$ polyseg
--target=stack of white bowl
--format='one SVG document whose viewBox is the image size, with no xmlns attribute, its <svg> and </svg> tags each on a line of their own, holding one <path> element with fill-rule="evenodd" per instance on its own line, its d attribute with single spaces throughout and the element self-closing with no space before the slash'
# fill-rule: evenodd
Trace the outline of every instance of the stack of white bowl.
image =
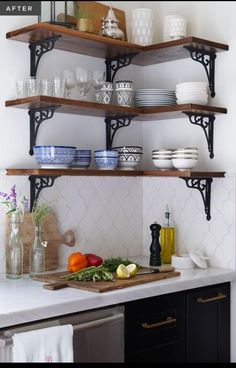
<svg viewBox="0 0 236 368">
<path fill-rule="evenodd" d="M 163 171 L 173 168 L 172 157 L 172 150 L 170 149 L 162 149 L 158 150 L 153 150 L 152 153 L 152 160 L 155 167 Z"/>
<path fill-rule="evenodd" d="M 193 168 L 197 165 L 199 156 L 198 149 L 197 147 L 188 147 L 186 148 L 179 148 L 175 150 L 172 151 L 172 162 L 174 167 L 180 171 L 188 170 Z"/>
<path fill-rule="evenodd" d="M 177 104 L 186 104 L 190 103 L 194 104 L 207 105 L 208 101 L 208 84 L 205 82 L 183 82 L 185 83 L 180 83 L 176 85 L 176 92 Z"/>
</svg>

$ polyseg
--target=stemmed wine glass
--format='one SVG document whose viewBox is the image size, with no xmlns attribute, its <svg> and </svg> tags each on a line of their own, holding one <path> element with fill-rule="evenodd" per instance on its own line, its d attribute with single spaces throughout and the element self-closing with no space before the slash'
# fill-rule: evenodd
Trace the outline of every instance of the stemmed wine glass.
<svg viewBox="0 0 236 368">
<path fill-rule="evenodd" d="M 105 82 L 105 72 L 98 70 L 94 70 L 92 76 L 92 87 L 94 88 L 96 97 L 96 101 L 98 101 L 98 96 L 97 92 L 102 88 Z"/>
<path fill-rule="evenodd" d="M 80 89 L 80 98 L 83 100 L 87 99 L 86 98 L 86 93 L 90 90 L 92 81 L 91 75 L 91 71 L 83 68 L 81 67 L 77 67 L 76 70 L 76 80 L 77 84 Z"/>
<path fill-rule="evenodd" d="M 71 91 L 76 85 L 76 79 L 73 71 L 69 70 L 70 69 L 65 69 L 63 73 L 63 77 L 65 81 L 66 97 L 68 97 L 68 99 L 71 95 Z"/>
</svg>

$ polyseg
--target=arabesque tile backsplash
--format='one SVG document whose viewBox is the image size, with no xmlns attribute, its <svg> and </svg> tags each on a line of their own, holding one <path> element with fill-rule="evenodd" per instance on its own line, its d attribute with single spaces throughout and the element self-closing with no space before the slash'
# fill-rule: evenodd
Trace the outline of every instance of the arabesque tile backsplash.
<svg viewBox="0 0 236 368">
<path fill-rule="evenodd" d="M 176 247 L 182 251 L 188 251 L 194 248 L 198 248 L 207 256 L 211 257 L 209 262 L 213 266 L 233 269 L 235 265 L 235 175 L 228 175 L 223 179 L 214 179 L 212 185 L 211 212 L 211 221 L 206 220 L 202 199 L 199 192 L 188 188 L 183 180 L 176 178 L 166 178 L 110 177 L 61 177 L 55 180 L 53 188 L 44 189 L 39 196 L 41 201 L 52 201 L 57 214 L 59 232 L 62 233 L 69 229 L 75 231 L 76 245 L 73 249 L 62 245 L 59 252 L 61 266 L 65 264 L 69 253 L 73 250 L 84 252 L 97 253 L 103 257 L 118 256 L 127 257 L 150 254 L 151 235 L 149 225 L 155 221 L 163 225 L 165 208 L 168 203 L 176 231 Z M 29 196 L 29 182 L 27 177 L 11 177 L 0 175 L 0 190 L 8 191 L 12 185 L 16 183 L 17 191 Z M 5 227 L 4 215 L 5 207 L 1 204 L 0 209 L 1 220 L 0 227 L 0 271 L 5 272 Z"/>
</svg>

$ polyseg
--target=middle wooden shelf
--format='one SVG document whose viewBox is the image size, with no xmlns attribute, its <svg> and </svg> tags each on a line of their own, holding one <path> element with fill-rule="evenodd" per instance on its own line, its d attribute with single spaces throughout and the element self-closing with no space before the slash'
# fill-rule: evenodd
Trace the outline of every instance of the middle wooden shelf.
<svg viewBox="0 0 236 368">
<path fill-rule="evenodd" d="M 126 107 L 117 105 L 96 103 L 96 102 L 73 99 L 60 98 L 49 96 L 34 96 L 24 98 L 6 101 L 5 106 L 25 109 L 29 110 L 34 109 L 41 108 L 55 107 L 57 113 L 63 113 L 89 116 L 104 117 L 114 117 L 122 115 L 125 116 L 135 115 L 134 120 L 147 121 L 169 119 L 174 119 L 184 117 L 183 113 L 187 112 L 202 113 L 210 115 L 221 114 L 227 114 L 227 109 L 225 108 L 205 105 L 189 104 L 149 107 L 145 108 L 137 107 Z"/>
</svg>

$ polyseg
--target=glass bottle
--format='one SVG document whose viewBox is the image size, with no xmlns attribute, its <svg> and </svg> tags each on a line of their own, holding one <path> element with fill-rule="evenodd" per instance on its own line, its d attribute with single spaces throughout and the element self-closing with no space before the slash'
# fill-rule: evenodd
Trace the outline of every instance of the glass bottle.
<svg viewBox="0 0 236 368">
<path fill-rule="evenodd" d="M 165 214 L 165 226 L 161 228 L 160 235 L 161 253 L 161 257 L 162 263 L 167 264 L 171 264 L 171 255 L 173 255 L 175 251 L 175 228 L 171 226 L 170 225 L 170 214 L 169 209 L 167 204 Z"/>
<path fill-rule="evenodd" d="M 36 224 L 35 229 L 35 235 L 31 250 L 30 251 L 30 264 L 29 273 L 31 277 L 45 271 L 45 251 L 41 235 L 41 226 Z"/>
<path fill-rule="evenodd" d="M 13 212 L 9 217 L 9 226 L 10 230 L 9 239 L 8 243 L 6 247 L 6 277 L 10 279 L 17 279 L 22 277 L 23 273 L 23 243 L 20 234 L 21 216 L 19 212 Z"/>
</svg>

